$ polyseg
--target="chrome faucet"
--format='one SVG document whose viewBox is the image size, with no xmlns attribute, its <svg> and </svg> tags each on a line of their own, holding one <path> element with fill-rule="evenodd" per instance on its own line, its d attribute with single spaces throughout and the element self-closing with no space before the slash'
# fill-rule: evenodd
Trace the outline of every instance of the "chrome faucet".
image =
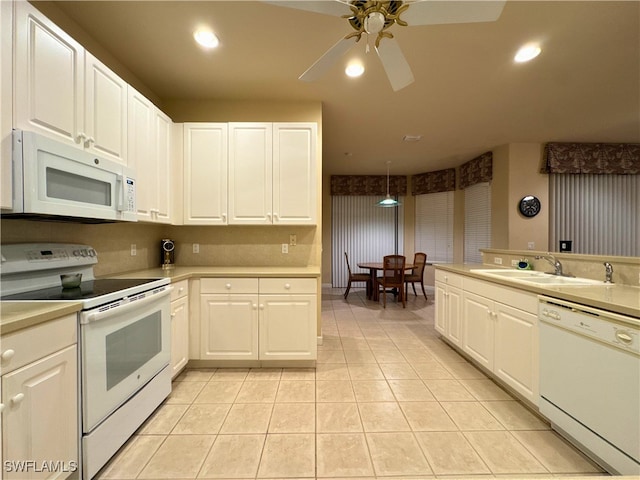
<svg viewBox="0 0 640 480">
<path fill-rule="evenodd" d="M 612 277 L 613 271 L 613 266 L 608 262 L 604 262 L 605 270 L 605 283 L 613 283 Z"/>
<path fill-rule="evenodd" d="M 563 268 L 561 262 L 555 258 L 552 254 L 548 253 L 544 256 L 537 256 L 534 258 L 539 259 L 543 259 L 550 263 L 554 268 L 554 275 L 563 276 Z"/>
</svg>

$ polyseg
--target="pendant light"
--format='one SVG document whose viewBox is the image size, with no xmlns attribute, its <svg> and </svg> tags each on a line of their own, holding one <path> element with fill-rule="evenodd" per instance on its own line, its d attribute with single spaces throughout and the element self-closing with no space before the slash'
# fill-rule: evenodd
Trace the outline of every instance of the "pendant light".
<svg viewBox="0 0 640 480">
<path fill-rule="evenodd" d="M 400 204 L 395 198 L 391 197 L 390 192 L 389 169 L 390 161 L 387 161 L 387 193 L 385 198 L 377 203 L 376 206 L 383 207 L 396 207 L 400 205 Z"/>
</svg>

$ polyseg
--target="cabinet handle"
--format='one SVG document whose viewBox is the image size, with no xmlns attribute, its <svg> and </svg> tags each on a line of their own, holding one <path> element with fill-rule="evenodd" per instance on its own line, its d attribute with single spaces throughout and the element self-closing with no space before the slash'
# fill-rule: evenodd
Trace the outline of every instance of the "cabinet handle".
<svg viewBox="0 0 640 480">
<path fill-rule="evenodd" d="M 259 307 L 262 311 L 264 308 L 264 304 L 260 304 Z"/>
<path fill-rule="evenodd" d="M 15 355 L 15 351 L 13 349 L 9 349 L 5 351 L 4 351 L 0 357 L 1 357 L 3 361 L 7 361 L 11 360 L 14 356 Z"/>
<path fill-rule="evenodd" d="M 170 315 L 171 318 L 175 318 L 176 314 L 175 312 L 172 312 Z"/>
<path fill-rule="evenodd" d="M 258 308 L 258 305 L 254 303 L 253 305 L 252 303 L 252 306 L 254 310 Z"/>
<path fill-rule="evenodd" d="M 287 282 L 284 286 L 285 289 L 289 290 L 291 287 L 292 286 L 288 283 Z"/>
<path fill-rule="evenodd" d="M 226 221 L 227 217 L 227 215 L 228 214 L 224 213 L 222 215 L 222 220 L 225 221 Z"/>
<path fill-rule="evenodd" d="M 178 289 L 178 293 L 182 293 L 184 291 L 184 287 L 181 287 Z"/>
<path fill-rule="evenodd" d="M 279 219 L 278 215 L 279 214 L 275 213 L 273 215 L 274 222 L 275 221 L 277 222 Z"/>
<path fill-rule="evenodd" d="M 232 286 L 230 283 L 226 283 L 228 284 L 225 284 L 225 288 L 227 289 L 231 289 L 231 285 Z"/>
<path fill-rule="evenodd" d="M 10 401 L 13 406 L 16 406 L 20 404 L 24 399 L 24 394 L 22 393 L 20 393 L 12 397 Z"/>
<path fill-rule="evenodd" d="M 90 145 L 95 143 L 95 139 L 92 137 L 88 137 L 85 142 L 89 147 Z"/>
<path fill-rule="evenodd" d="M 271 221 L 272 216 L 271 213 L 267 213 L 267 214 L 266 216 L 269 221 Z"/>
<path fill-rule="evenodd" d="M 85 133 L 81 132 L 79 132 L 76 138 L 76 143 L 83 143 L 87 137 Z"/>
</svg>

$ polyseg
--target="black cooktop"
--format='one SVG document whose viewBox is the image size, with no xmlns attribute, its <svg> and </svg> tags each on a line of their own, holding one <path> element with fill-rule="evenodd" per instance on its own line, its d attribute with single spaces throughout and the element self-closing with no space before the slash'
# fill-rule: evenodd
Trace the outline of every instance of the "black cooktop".
<svg viewBox="0 0 640 480">
<path fill-rule="evenodd" d="M 81 300 L 90 299 L 106 295 L 133 287 L 156 281 L 158 279 L 97 279 L 82 282 L 79 287 L 64 289 L 60 286 L 41 289 L 15 294 L 0 297 L 2 301 L 31 300 L 35 301 L 40 300 Z"/>
</svg>

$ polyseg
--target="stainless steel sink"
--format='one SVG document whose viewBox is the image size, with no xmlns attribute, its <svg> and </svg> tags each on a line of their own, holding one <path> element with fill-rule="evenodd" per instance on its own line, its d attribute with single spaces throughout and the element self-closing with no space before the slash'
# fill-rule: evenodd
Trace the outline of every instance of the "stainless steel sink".
<svg viewBox="0 0 640 480">
<path fill-rule="evenodd" d="M 506 269 L 471 269 L 471 272 L 490 277 L 497 278 L 509 279 L 513 281 L 537 285 L 559 285 L 563 286 L 598 285 L 603 285 L 605 282 L 586 278 L 559 276 L 543 272 L 526 270 Z"/>
</svg>

